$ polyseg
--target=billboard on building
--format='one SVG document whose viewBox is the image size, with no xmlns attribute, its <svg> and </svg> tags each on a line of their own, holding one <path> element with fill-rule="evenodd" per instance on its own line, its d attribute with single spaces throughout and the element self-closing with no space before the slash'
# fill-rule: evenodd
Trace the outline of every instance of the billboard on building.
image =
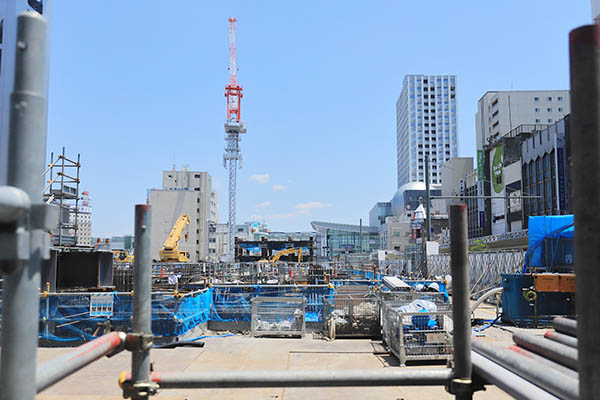
<svg viewBox="0 0 600 400">
<path fill-rule="evenodd" d="M 491 193 L 493 197 L 491 200 L 491 220 L 492 234 L 497 234 L 504 233 L 506 230 L 505 202 L 504 167 L 503 146 L 501 142 L 499 145 L 490 151 L 490 170 L 492 191 Z"/>
</svg>

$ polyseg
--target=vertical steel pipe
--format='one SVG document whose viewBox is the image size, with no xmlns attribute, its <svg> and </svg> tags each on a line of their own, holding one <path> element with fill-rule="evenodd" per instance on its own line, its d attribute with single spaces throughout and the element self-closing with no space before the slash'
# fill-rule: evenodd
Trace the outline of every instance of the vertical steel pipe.
<svg viewBox="0 0 600 400">
<path fill-rule="evenodd" d="M 134 229 L 135 239 L 134 262 L 134 285 L 133 302 L 132 306 L 133 310 L 133 332 L 140 334 L 151 334 L 151 268 L 150 245 L 151 211 L 151 205 L 135 205 L 135 225 Z M 150 373 L 150 350 L 132 351 L 132 380 L 134 384 L 139 383 L 145 383 L 149 381 Z M 148 399 L 148 394 L 134 397 L 138 399 Z"/>
<path fill-rule="evenodd" d="M 46 50 L 46 22 L 38 13 L 23 13 L 18 16 L 17 29 L 14 88 L 10 100 L 10 119 L 7 184 L 24 190 L 33 204 L 42 203 L 42 192 L 44 187 L 42 173 L 45 167 L 46 148 L 47 105 L 45 80 Z M 41 263 L 48 246 L 45 242 L 48 235 L 39 229 L 30 229 L 29 221 L 20 220 L 17 229 L 30 233 L 29 249 L 24 250 L 29 254 L 29 261 L 16 262 L 4 273 L 1 347 L 2 351 L 0 371 L 0 397 L 5 400 L 22 399 L 34 399 L 36 395 L 35 380 L 39 309 L 38 290 L 40 286 Z"/>
<path fill-rule="evenodd" d="M 600 350 L 600 314 L 597 310 L 597 291 L 600 286 L 600 218 L 597 207 L 600 202 L 600 27 L 596 25 L 587 25 L 571 31 L 569 37 L 570 55 L 571 110 L 570 135 L 573 164 L 571 171 L 575 220 L 575 257 L 578 328 L 580 389 L 582 399 L 596 398 L 600 392 Z"/>
<path fill-rule="evenodd" d="M 472 367 L 471 362 L 471 327 L 469 295 L 468 245 L 467 222 L 467 209 L 465 204 L 450 205 L 450 259 L 452 279 L 452 300 L 454 335 L 454 364 L 453 383 L 462 387 L 456 393 L 456 399 L 472 399 L 471 380 Z"/>
</svg>

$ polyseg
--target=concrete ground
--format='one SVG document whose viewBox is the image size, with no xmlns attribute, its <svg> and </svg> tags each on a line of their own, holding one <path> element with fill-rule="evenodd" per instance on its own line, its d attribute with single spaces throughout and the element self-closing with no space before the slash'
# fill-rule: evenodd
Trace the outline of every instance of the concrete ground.
<svg viewBox="0 0 600 400">
<path fill-rule="evenodd" d="M 314 338 L 309 334 L 303 339 L 257 338 L 238 336 L 205 339 L 205 348 L 152 349 L 152 360 L 157 371 L 275 370 L 343 369 L 382 368 L 399 368 L 396 358 L 384 352 L 381 342 L 364 339 L 340 339 L 329 341 Z M 339 388 L 277 388 L 255 389 L 188 389 L 159 391 L 157 398 L 172 399 L 275 399 L 279 400 L 306 399 L 396 399 L 454 399 L 441 387 L 343 387 Z M 76 399 L 120 399 L 122 394 L 116 381 L 121 371 L 130 369 L 131 355 L 127 352 L 123 352 L 112 358 L 103 358 L 43 392 L 37 398 L 41 400 Z M 507 399 L 511 397 L 491 385 L 486 391 L 476 393 L 474 399 Z M 39 348 L 38 353 L 38 362 L 42 362 L 70 350 L 62 348 Z M 444 368 L 444 364 L 410 366 L 404 368 Z"/>
</svg>

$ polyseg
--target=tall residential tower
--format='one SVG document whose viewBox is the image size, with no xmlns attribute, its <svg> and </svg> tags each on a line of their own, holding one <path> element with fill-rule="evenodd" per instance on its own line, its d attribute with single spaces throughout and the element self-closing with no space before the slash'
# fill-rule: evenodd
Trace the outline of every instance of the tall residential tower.
<svg viewBox="0 0 600 400">
<path fill-rule="evenodd" d="M 409 182 L 425 182 L 425 156 L 428 155 L 430 160 L 430 184 L 441 184 L 440 166 L 451 157 L 456 157 L 458 152 L 457 101 L 457 80 L 455 75 L 405 75 L 402 91 L 396 103 L 397 155 L 397 184 L 398 188 Z"/>
</svg>

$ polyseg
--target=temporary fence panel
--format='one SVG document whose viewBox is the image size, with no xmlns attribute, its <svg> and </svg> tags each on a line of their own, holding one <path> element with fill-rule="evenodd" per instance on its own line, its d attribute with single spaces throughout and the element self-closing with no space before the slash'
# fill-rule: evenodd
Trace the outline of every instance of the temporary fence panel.
<svg viewBox="0 0 600 400">
<path fill-rule="evenodd" d="M 448 306 L 446 310 L 415 312 L 403 312 L 398 305 L 383 302 L 382 307 L 382 313 L 383 337 L 390 350 L 399 360 L 401 364 L 405 365 L 407 361 L 449 359 L 452 355 L 452 312 Z"/>
<path fill-rule="evenodd" d="M 103 293 L 75 293 L 71 294 L 55 293 L 40 299 L 40 339 L 50 342 L 76 342 L 92 340 L 111 330 L 117 330 L 125 332 L 131 332 L 132 301 L 131 294 Z M 195 295 L 179 298 L 171 295 L 157 294 L 152 294 L 152 331 L 155 336 L 164 337 L 182 335 L 210 318 L 213 307 L 212 290 L 208 289 Z M 112 299 L 112 308 L 110 308 L 109 299 Z"/>
<path fill-rule="evenodd" d="M 325 329 L 334 337 L 363 336 L 370 337 L 379 336 L 380 332 L 380 301 L 378 297 L 371 293 L 337 293 L 324 298 Z"/>
<path fill-rule="evenodd" d="M 252 308 L 251 329 L 253 337 L 264 336 L 298 336 L 303 337 L 305 333 L 305 297 L 256 297 L 252 299 Z"/>
<path fill-rule="evenodd" d="M 509 251 L 469 253 L 469 271 L 471 292 L 472 294 L 484 291 L 489 288 L 501 286 L 501 274 L 508 273 L 516 273 L 520 272 L 523 265 L 525 252 L 522 250 L 511 250 Z M 428 270 L 430 276 L 444 276 L 450 274 L 450 255 L 432 255 L 427 257 Z"/>
</svg>

